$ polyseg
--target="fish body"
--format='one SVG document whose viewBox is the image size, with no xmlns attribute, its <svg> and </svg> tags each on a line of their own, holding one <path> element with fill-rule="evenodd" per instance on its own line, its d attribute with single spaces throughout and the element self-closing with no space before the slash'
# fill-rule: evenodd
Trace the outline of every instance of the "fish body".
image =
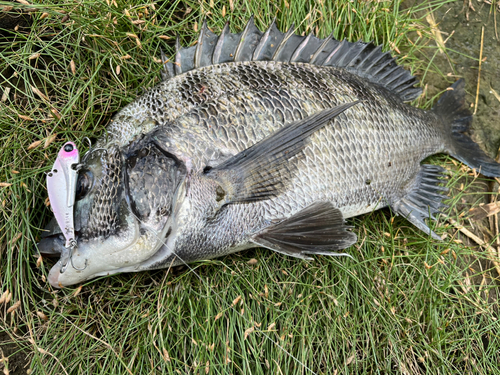
<svg viewBox="0 0 500 375">
<path fill-rule="evenodd" d="M 225 218 L 203 226 L 204 230 L 194 230 L 193 223 L 185 226 L 193 231 L 184 239 L 180 256 L 185 262 L 223 255 L 248 243 L 249 235 L 263 229 L 271 222 L 288 217 L 318 201 L 330 201 L 347 218 L 384 207 L 400 198 L 403 193 L 402 188 L 420 169 L 419 162 L 427 156 L 444 150 L 442 130 L 437 116 L 405 105 L 383 88 L 368 83 L 345 71 L 329 67 L 319 67 L 308 64 L 291 64 L 271 62 L 245 62 L 205 68 L 190 72 L 150 92 L 148 100 L 155 102 L 165 95 L 169 98 L 196 97 L 200 87 L 189 82 L 204 82 L 205 87 L 215 87 L 205 89 L 208 104 L 195 106 L 187 112 L 164 120 L 169 125 L 153 131 L 151 135 L 160 145 L 191 167 L 190 175 L 195 175 L 208 166 L 215 166 L 226 158 L 238 153 L 275 132 L 286 124 L 300 120 L 331 106 L 361 100 L 356 107 L 339 116 L 336 123 L 313 134 L 301 160 L 292 183 L 279 196 L 249 204 L 233 204 L 224 211 Z M 204 196 L 201 192 L 197 195 L 193 193 L 192 205 L 201 207 Z M 221 86 L 213 86 L 208 82 L 221 82 Z M 126 135 L 120 134 L 119 139 L 127 140 Z M 165 259 L 167 265 L 173 260 L 169 258 Z M 178 258 L 174 264 L 183 262 Z"/>
<path fill-rule="evenodd" d="M 75 224 L 78 246 L 72 254 L 71 265 L 61 273 L 61 259 L 49 273 L 49 282 L 57 287 L 73 284 L 99 275 L 155 269 L 216 257 L 260 245 L 302 259 L 310 254 L 334 254 L 356 242 L 356 235 L 345 226 L 344 219 L 388 206 L 433 237 L 438 238 L 423 221 L 443 208 L 443 168 L 419 164 L 428 155 L 445 152 L 490 176 L 500 176 L 500 166 L 488 157 L 464 133 L 472 119 L 464 101 L 463 80 L 454 84 L 432 111 L 422 111 L 404 103 L 419 96 L 415 78 L 396 64 L 392 58 L 371 44 L 341 42 L 280 33 L 273 24 L 265 33 L 260 33 L 250 21 L 242 34 L 229 34 L 226 27 L 220 37 L 203 27 L 197 47 L 179 50 L 175 65 L 165 64 L 165 80 L 120 111 L 108 127 L 108 133 L 83 160 L 75 209 Z M 40 245 L 64 253 L 55 225 Z"/>
</svg>

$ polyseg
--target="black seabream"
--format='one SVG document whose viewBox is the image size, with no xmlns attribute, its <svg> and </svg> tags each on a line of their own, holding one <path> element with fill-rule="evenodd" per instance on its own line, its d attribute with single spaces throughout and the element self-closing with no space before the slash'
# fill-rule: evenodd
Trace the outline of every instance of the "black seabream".
<svg viewBox="0 0 500 375">
<path fill-rule="evenodd" d="M 356 235 L 344 223 L 344 219 L 387 206 L 433 237 L 439 238 L 423 221 L 442 210 L 444 168 L 420 164 L 423 159 L 435 153 L 447 153 L 487 176 L 500 176 L 500 165 L 489 158 L 465 133 L 473 119 L 465 104 L 464 82 L 460 79 L 444 94 L 432 110 L 424 111 L 404 104 L 420 96 L 416 78 L 396 64 L 392 57 L 371 43 L 342 41 L 295 35 L 292 29 L 282 34 L 274 24 L 262 34 L 251 20 L 240 34 L 231 34 L 227 25 L 220 35 L 213 34 L 204 23 L 197 45 L 178 49 L 174 63 L 164 61 L 163 81 L 120 111 L 108 127 L 108 132 L 79 164 L 74 207 L 74 241 L 69 252 L 57 223 L 53 220 L 39 246 L 41 253 L 61 253 L 61 258 L 49 273 L 49 282 L 56 287 L 68 286 L 101 275 L 157 269 L 219 256 L 254 247 L 263 247 L 299 258 L 317 254 L 336 255 L 356 242 Z"/>
</svg>

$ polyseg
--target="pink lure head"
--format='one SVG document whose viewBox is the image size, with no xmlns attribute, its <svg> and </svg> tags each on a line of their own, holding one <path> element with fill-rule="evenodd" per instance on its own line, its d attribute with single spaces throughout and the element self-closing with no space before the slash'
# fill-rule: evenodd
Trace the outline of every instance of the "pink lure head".
<svg viewBox="0 0 500 375">
<path fill-rule="evenodd" d="M 75 237 L 74 230 L 73 208 L 75 199 L 76 189 L 76 185 L 78 174 L 76 167 L 79 162 L 79 154 L 76 145 L 72 142 L 66 142 L 59 152 L 56 160 L 51 170 L 47 175 L 47 185 L 50 203 L 55 217 L 59 225 L 66 240 L 66 247 L 70 247 L 74 241 Z"/>
<path fill-rule="evenodd" d="M 76 146 L 72 141 L 65 143 L 58 153 L 58 157 L 68 163 L 78 163 L 79 161 L 79 153 Z"/>
</svg>

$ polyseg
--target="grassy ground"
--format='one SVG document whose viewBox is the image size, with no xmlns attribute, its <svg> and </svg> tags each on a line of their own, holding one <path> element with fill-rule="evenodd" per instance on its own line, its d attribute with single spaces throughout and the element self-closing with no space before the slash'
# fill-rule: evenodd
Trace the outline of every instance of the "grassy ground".
<svg viewBox="0 0 500 375">
<path fill-rule="evenodd" d="M 0 349 L 12 356 L 1 362 L 7 374 L 154 374 L 158 373 L 205 374 L 470 373 L 499 374 L 500 347 L 496 274 L 486 252 L 466 246 L 468 240 L 442 220 L 435 224 L 437 233 L 447 236 L 442 243 L 433 240 L 387 209 L 350 220 L 360 240 L 348 250 L 356 260 L 319 257 L 309 263 L 260 249 L 193 265 L 194 270 L 182 269 L 116 276 L 94 280 L 74 289 L 52 290 L 45 278 L 54 260 L 37 258 L 32 249 L 51 214 L 46 205 L 45 174 L 62 144 L 70 138 L 85 150 L 84 137 L 98 137 L 114 113 L 160 79 L 160 47 L 171 57 L 176 32 L 184 45 L 193 43 L 204 17 L 214 31 L 220 31 L 227 18 L 233 31 L 239 31 L 252 13 L 261 30 L 276 17 L 280 30 L 286 30 L 294 21 L 299 33 L 313 31 L 322 37 L 333 31 L 336 38 L 372 40 L 400 53 L 400 61 L 419 76 L 440 71 L 427 56 L 432 56 L 435 46 L 424 14 L 446 2 L 430 1 L 411 9 L 399 9 L 399 1 L 353 3 L 343 0 L 333 7 L 330 1 L 290 1 L 254 2 L 239 0 L 225 1 L 143 2 L 139 0 L 62 2 L 52 0 L 28 7 L 29 27 L 8 31 L 0 40 L 0 80 L 4 96 L 0 102 L 0 237 L 1 277 L 0 332 L 19 347 L 0 342 Z M 447 167 L 451 173 L 450 217 L 467 225 L 462 214 L 486 198 L 478 191 L 486 183 L 443 156 L 431 160 Z M 428 108 L 435 98 L 427 95 L 414 104 Z"/>
</svg>

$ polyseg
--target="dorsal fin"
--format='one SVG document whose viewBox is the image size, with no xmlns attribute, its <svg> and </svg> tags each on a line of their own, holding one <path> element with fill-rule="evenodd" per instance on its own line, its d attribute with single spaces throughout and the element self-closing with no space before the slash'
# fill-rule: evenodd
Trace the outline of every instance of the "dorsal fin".
<svg viewBox="0 0 500 375">
<path fill-rule="evenodd" d="M 321 40 L 322 43 L 316 51 L 311 58 L 309 62 L 311 64 L 319 65 L 323 65 L 323 63 L 331 50 L 335 48 L 339 43 L 338 41 L 333 38 L 333 33 L 323 40 Z"/>
<path fill-rule="evenodd" d="M 345 39 L 337 45 L 335 49 L 333 49 L 325 60 L 324 65 L 338 66 L 347 67 L 354 57 L 353 55 L 357 55 L 365 49 L 368 44 L 362 42 L 358 42 L 351 45 Z"/>
<path fill-rule="evenodd" d="M 277 61 L 289 62 L 292 55 L 304 38 L 304 37 L 294 34 L 294 25 L 292 24 L 274 53 L 272 60 Z"/>
<path fill-rule="evenodd" d="M 227 21 L 223 30 L 218 39 L 214 52 L 212 59 L 212 63 L 216 64 L 233 61 L 234 55 L 238 41 L 239 41 L 240 34 L 232 34 L 229 29 L 229 24 Z"/>
<path fill-rule="evenodd" d="M 331 35 L 324 39 L 320 39 L 312 34 L 305 36 L 296 35 L 293 31 L 293 25 L 286 34 L 279 31 L 274 21 L 263 34 L 256 26 L 252 15 L 242 33 L 232 34 L 227 23 L 219 37 L 210 31 L 204 21 L 196 46 L 182 48 L 177 37 L 175 64 L 166 63 L 162 56 L 164 67 L 162 74 L 164 79 L 201 67 L 216 64 L 238 61 L 260 61 L 269 60 L 296 63 L 305 63 L 342 68 L 381 86 L 400 96 L 403 101 L 410 101 L 415 99 L 421 94 L 421 89 L 414 86 L 419 82 L 408 71 L 398 65 L 389 52 L 383 52 L 380 46 L 360 41 L 356 42 L 338 41 Z"/>
</svg>

